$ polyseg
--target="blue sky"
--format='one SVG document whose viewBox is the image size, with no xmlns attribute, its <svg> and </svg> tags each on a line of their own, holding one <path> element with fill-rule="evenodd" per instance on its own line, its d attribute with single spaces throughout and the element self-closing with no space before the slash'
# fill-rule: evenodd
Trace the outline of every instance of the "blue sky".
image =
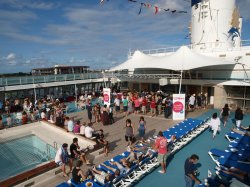
<svg viewBox="0 0 250 187">
<path fill-rule="evenodd" d="M 151 49 L 188 44 L 189 40 L 184 38 L 188 33 L 188 27 L 190 20 L 190 2 L 186 0 L 140 0 L 160 7 L 181 10 L 185 10 L 189 13 L 184 14 L 161 12 L 155 15 L 153 9 L 143 9 L 141 14 L 137 15 L 141 4 L 128 2 L 127 0 L 113 0 L 105 1 L 101 6 L 98 0 L 0 0 L 0 73 L 19 72 L 29 72 L 32 68 L 47 67 L 57 64 L 76 65 L 89 65 L 91 69 L 112 67 L 126 60 L 129 50 L 142 49 Z M 237 0 L 241 15 L 244 18 L 242 39 L 250 39 L 250 0 Z"/>
</svg>

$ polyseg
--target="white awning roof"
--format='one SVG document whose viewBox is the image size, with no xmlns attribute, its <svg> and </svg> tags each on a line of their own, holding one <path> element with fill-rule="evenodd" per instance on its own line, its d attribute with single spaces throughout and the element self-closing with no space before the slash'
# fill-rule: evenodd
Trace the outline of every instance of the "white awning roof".
<svg viewBox="0 0 250 187">
<path fill-rule="evenodd" d="M 250 86 L 250 82 L 249 81 L 239 80 L 228 80 L 230 81 L 225 81 L 218 84 L 218 85 L 231 86 Z"/>
<path fill-rule="evenodd" d="M 164 69 L 179 71 L 184 70 L 188 70 L 195 69 L 203 67 L 221 65 L 232 65 L 236 63 L 232 61 L 226 61 L 222 59 L 206 56 L 203 55 L 195 52 L 191 50 L 187 47 L 185 46 L 181 46 L 176 52 L 166 56 L 160 57 L 147 55 L 139 51 L 136 51 L 132 57 L 130 59 L 119 65 L 110 69 L 110 71 L 122 70 L 126 69 L 130 70 L 131 69 L 147 69 L 151 68 Z"/>
</svg>

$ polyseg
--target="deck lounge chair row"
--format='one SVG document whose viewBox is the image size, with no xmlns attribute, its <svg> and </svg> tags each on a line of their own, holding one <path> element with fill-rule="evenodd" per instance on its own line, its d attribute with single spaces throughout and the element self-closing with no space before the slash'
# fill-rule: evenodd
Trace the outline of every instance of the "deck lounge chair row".
<svg viewBox="0 0 250 187">
<path fill-rule="evenodd" d="M 141 179 L 145 175 L 152 171 L 155 167 L 159 165 L 156 157 L 157 153 L 149 147 L 147 147 L 148 152 L 150 152 L 150 156 L 146 156 L 139 162 L 133 163 L 131 167 L 127 172 L 122 174 L 111 182 L 105 184 L 101 181 L 96 180 L 92 181 L 93 185 L 97 187 L 102 186 L 109 187 L 107 186 L 124 187 L 131 186 L 135 182 Z M 207 120 L 203 120 L 205 121 L 189 118 L 179 123 L 174 126 L 163 132 L 163 134 L 167 139 L 171 139 L 174 134 L 176 136 L 176 140 L 172 146 L 171 154 L 173 154 L 184 146 L 190 141 L 203 131 L 209 126 L 205 124 Z M 113 171 L 104 166 L 106 165 L 116 168 L 116 166 L 112 165 L 111 162 L 118 162 L 122 159 L 127 157 L 130 152 L 126 151 L 116 156 L 111 159 L 106 161 L 99 165 L 96 169 L 103 171 L 107 173 L 113 173 Z M 75 184 L 71 179 L 71 184 L 75 187 L 85 186 L 86 182 L 79 184 Z M 145 147 L 149 145 L 147 144 L 137 143 L 135 146 L 136 148 Z M 154 142 L 157 136 L 148 139 L 148 142 Z M 138 148 L 135 152 L 141 152 Z"/>
<path fill-rule="evenodd" d="M 216 163 L 217 167 L 216 167 L 218 171 L 216 172 L 219 176 L 223 176 L 223 178 L 230 182 L 232 178 L 235 178 L 235 176 L 230 176 L 232 175 L 227 174 L 219 169 L 222 168 L 226 169 L 229 168 L 237 168 L 244 172 L 249 173 L 250 173 L 250 164 L 249 160 L 248 162 L 245 160 L 249 159 L 250 155 L 250 137 L 239 134 L 234 132 L 231 132 L 225 135 L 227 139 L 228 139 L 230 143 L 227 149 L 223 151 L 224 150 L 214 149 L 216 148 L 211 149 L 208 153 L 214 162 Z M 241 182 L 241 179 L 237 179 L 240 180 Z"/>
<path fill-rule="evenodd" d="M 208 121 L 208 118 L 204 120 L 200 120 L 189 118 L 179 123 L 173 127 L 169 128 L 167 131 L 163 132 L 163 135 L 168 139 L 170 139 L 174 134 L 176 137 L 176 141 L 174 142 L 174 146 L 172 150 L 172 154 L 173 153 L 179 150 L 191 141 L 201 133 L 208 128 L 208 126 L 206 122 Z"/>
</svg>

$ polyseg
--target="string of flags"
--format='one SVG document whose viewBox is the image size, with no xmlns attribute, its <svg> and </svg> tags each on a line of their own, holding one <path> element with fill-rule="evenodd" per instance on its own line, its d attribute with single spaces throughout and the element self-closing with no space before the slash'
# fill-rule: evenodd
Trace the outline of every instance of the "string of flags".
<svg viewBox="0 0 250 187">
<path fill-rule="evenodd" d="M 140 5 L 139 11 L 138 14 L 139 16 L 141 13 L 143 8 L 148 8 L 146 9 L 153 8 L 154 10 L 154 14 L 157 14 L 162 11 L 174 13 L 187 13 L 187 11 L 171 9 L 167 8 L 162 8 L 158 6 L 150 4 L 151 3 L 147 3 L 136 0 L 127 0 L 130 2 L 135 3 L 139 3 Z M 100 0 L 100 4 L 104 3 L 105 0 L 101 0 Z M 106 0 L 107 1 L 108 1 L 110 0 Z"/>
<path fill-rule="evenodd" d="M 157 14 L 161 11 L 176 13 L 187 13 L 187 11 L 180 11 L 175 9 L 163 8 L 162 8 L 158 6 L 147 3 L 141 2 L 136 1 L 138 0 L 128 0 L 128 1 L 136 3 L 140 3 L 140 8 L 138 14 L 140 15 L 142 11 L 142 8 L 153 8 L 154 10 L 154 14 Z"/>
</svg>

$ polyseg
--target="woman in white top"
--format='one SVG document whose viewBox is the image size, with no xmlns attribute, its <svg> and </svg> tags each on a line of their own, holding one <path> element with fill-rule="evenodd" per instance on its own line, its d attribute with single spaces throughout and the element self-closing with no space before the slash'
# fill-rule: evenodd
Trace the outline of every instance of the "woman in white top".
<svg viewBox="0 0 250 187">
<path fill-rule="evenodd" d="M 213 139 L 214 139 L 217 133 L 220 129 L 220 120 L 217 115 L 217 113 L 213 113 L 211 120 L 210 121 L 210 125 L 209 123 L 211 130 L 212 128 L 213 134 Z"/>
</svg>

